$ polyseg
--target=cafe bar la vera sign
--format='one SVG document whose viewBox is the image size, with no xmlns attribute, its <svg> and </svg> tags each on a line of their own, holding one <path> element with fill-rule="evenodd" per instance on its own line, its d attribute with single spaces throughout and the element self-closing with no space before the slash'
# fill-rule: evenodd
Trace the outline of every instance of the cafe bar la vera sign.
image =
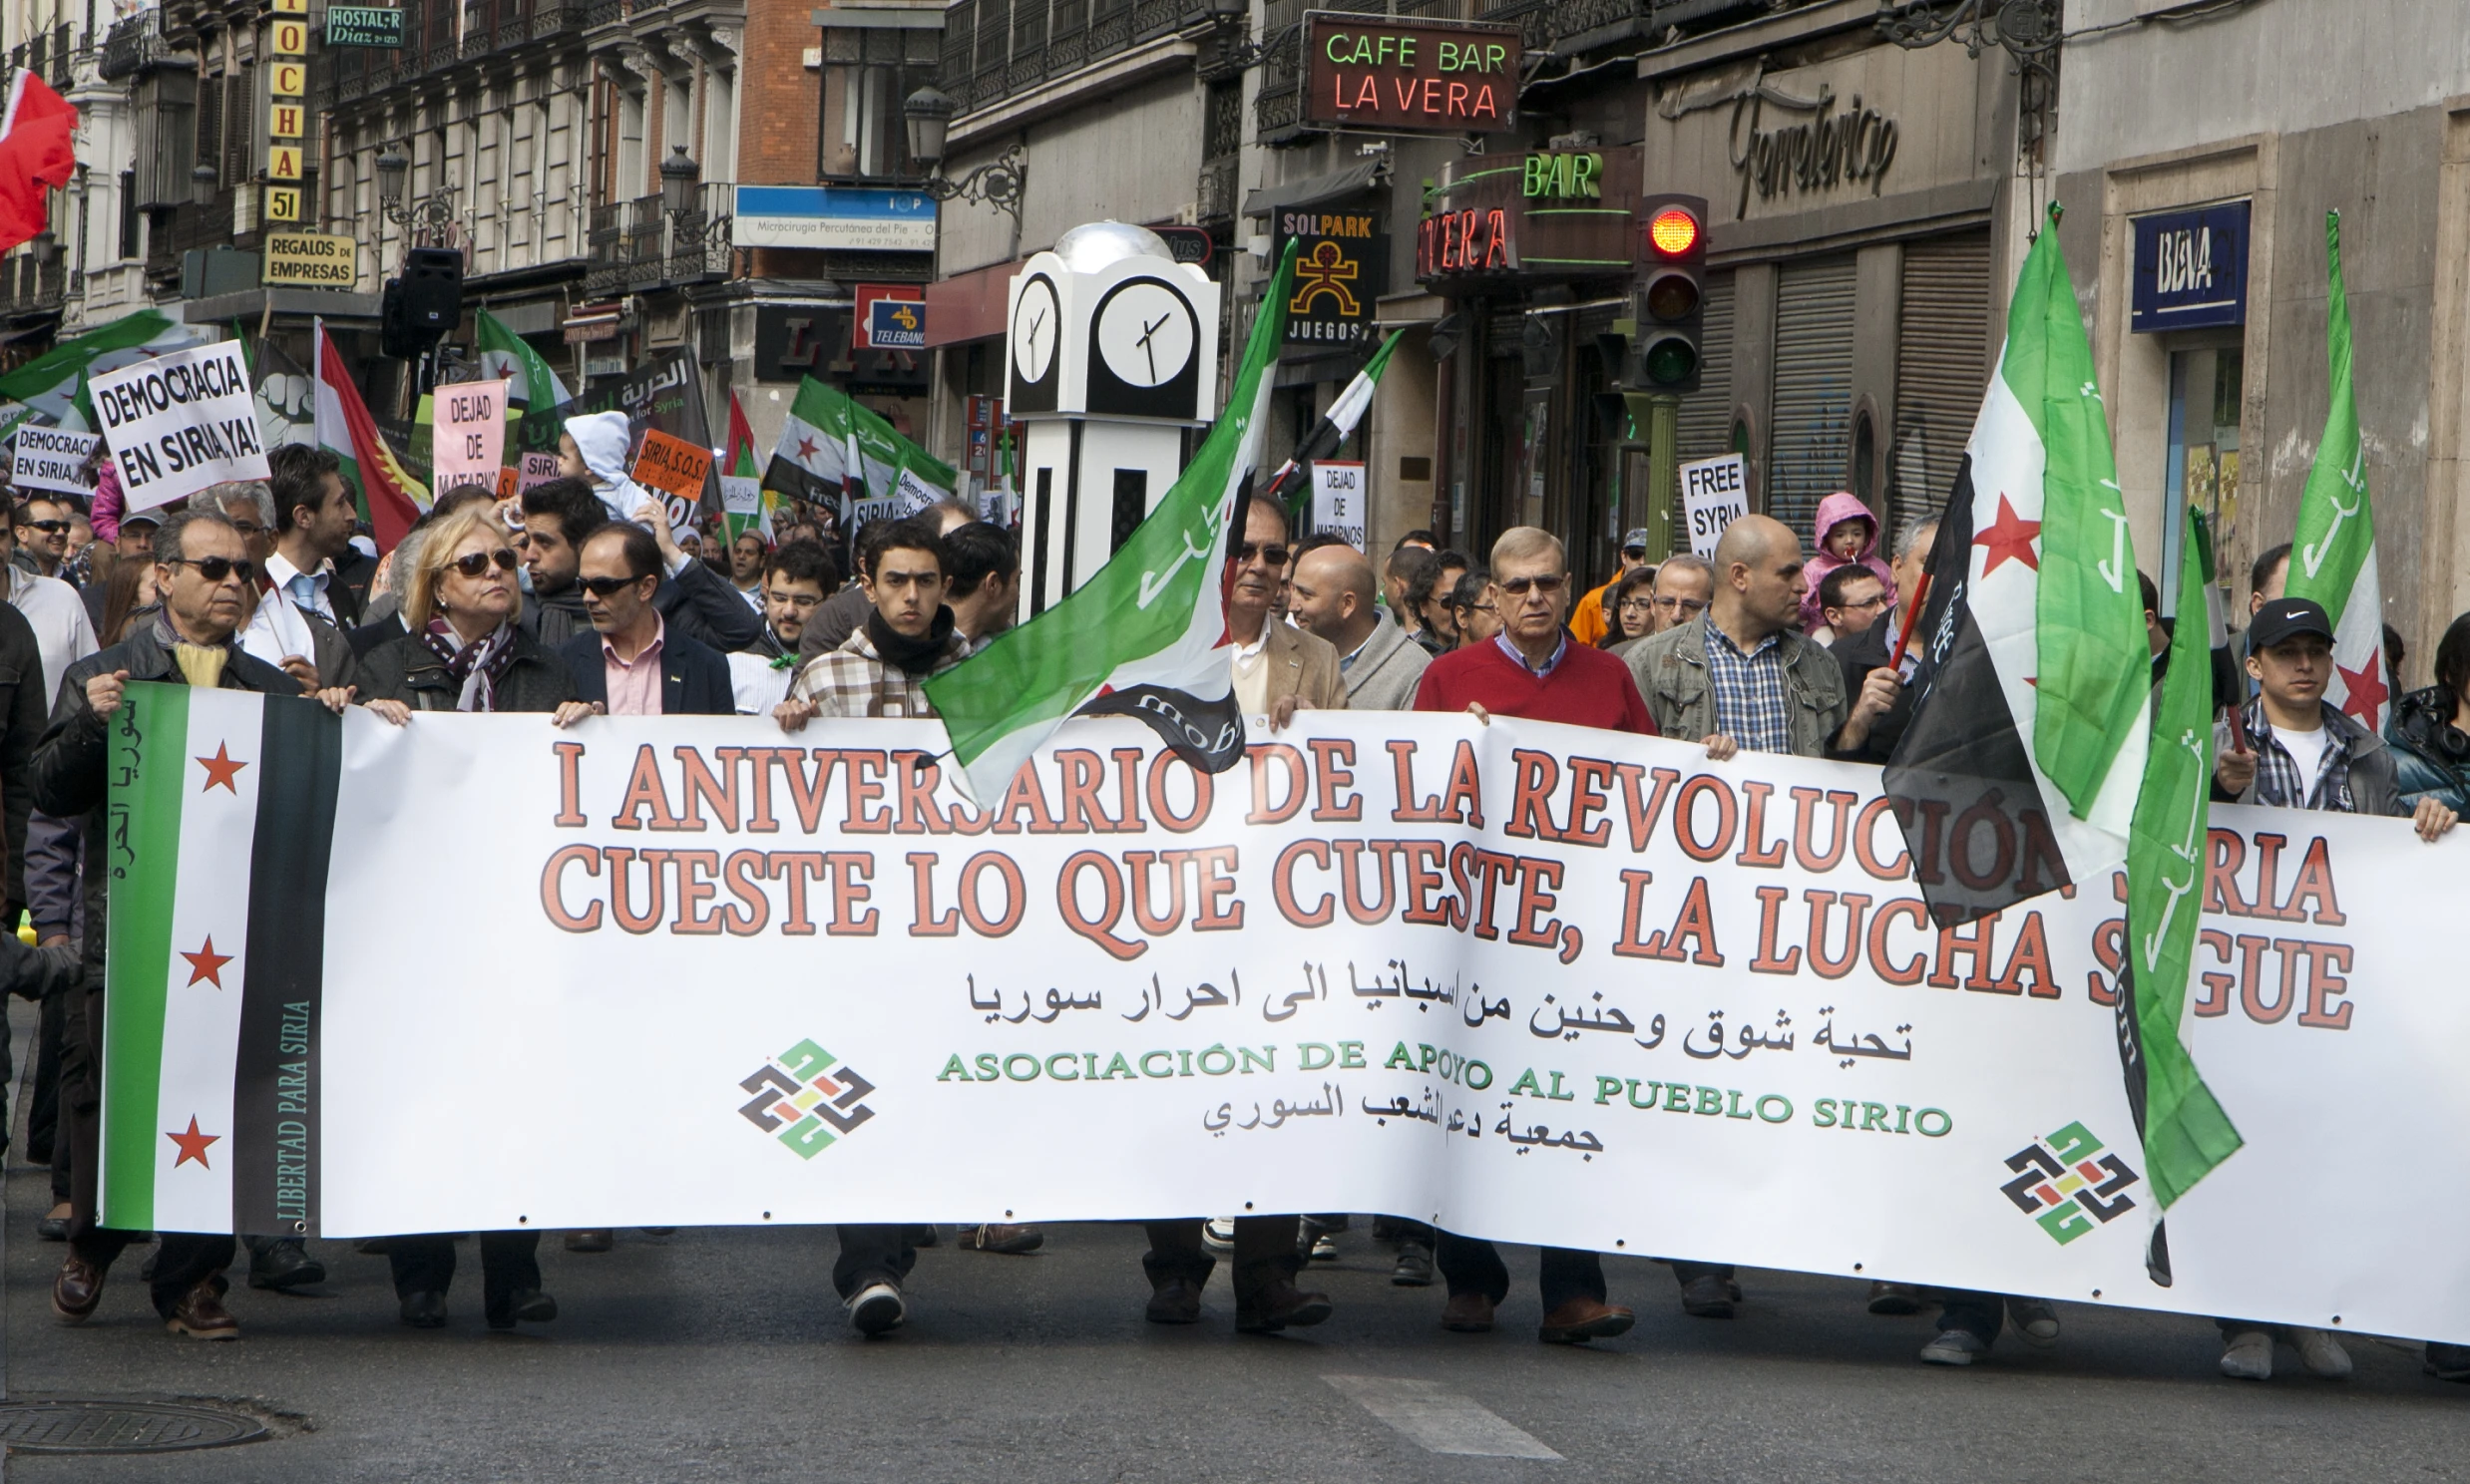
<svg viewBox="0 0 2470 1484">
<path fill-rule="evenodd" d="M 1515 26 L 1394 18 L 1337 11 L 1314 11 L 1305 16 L 1303 44 L 1304 120 L 1306 124 L 1396 133 L 1469 134 L 1502 132 L 1514 127 L 1521 59 L 1520 34 Z"/>
</svg>

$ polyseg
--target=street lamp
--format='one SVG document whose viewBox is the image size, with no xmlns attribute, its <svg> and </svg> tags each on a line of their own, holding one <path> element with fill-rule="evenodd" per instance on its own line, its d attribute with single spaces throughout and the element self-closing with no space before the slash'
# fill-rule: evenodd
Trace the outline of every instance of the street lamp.
<svg viewBox="0 0 2470 1484">
<path fill-rule="evenodd" d="M 660 163 L 658 170 L 664 208 L 673 220 L 683 218 L 695 210 L 699 168 L 687 155 L 687 146 L 680 144 L 674 146 L 672 155 Z"/>
<path fill-rule="evenodd" d="M 376 158 L 375 165 L 377 176 L 379 203 L 390 215 L 401 205 L 409 165 L 405 157 L 390 148 Z"/>
<path fill-rule="evenodd" d="M 958 106 L 953 99 L 931 86 L 924 86 L 905 99 L 904 107 L 911 158 L 931 174 L 944 158 L 950 121 L 958 113 Z"/>
<path fill-rule="evenodd" d="M 203 208 L 211 206 L 218 188 L 218 174 L 214 167 L 206 165 L 199 165 L 191 172 L 193 204 Z"/>
<path fill-rule="evenodd" d="M 945 156 L 950 122 L 959 110 L 954 100 L 930 86 L 913 92 L 904 102 L 911 156 L 928 174 L 918 188 L 938 202 L 959 199 L 986 202 L 1014 216 L 1018 226 L 1026 174 L 1026 152 L 1016 143 L 991 163 L 977 167 L 956 183 L 936 174 Z"/>
<path fill-rule="evenodd" d="M 56 233 L 47 228 L 34 236 L 30 241 L 30 254 L 38 266 L 48 266 L 56 257 L 58 246 L 58 238 Z"/>
</svg>

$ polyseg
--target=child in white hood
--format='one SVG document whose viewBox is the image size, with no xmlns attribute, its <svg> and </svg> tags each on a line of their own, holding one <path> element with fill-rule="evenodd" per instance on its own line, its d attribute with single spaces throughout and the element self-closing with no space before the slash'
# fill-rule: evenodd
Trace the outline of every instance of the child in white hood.
<svg viewBox="0 0 2470 1484">
<path fill-rule="evenodd" d="M 626 460 L 631 444 L 630 420 L 622 412 L 609 411 L 566 418 L 561 439 L 560 475 L 589 481 L 615 521 L 630 521 L 641 504 L 651 497 L 627 476 Z"/>
</svg>

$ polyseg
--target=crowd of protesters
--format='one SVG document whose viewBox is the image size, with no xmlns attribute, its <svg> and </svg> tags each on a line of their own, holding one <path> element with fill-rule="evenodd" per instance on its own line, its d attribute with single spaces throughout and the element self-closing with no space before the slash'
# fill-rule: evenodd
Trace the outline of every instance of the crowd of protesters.
<svg viewBox="0 0 2470 1484">
<path fill-rule="evenodd" d="M 796 733 L 816 718 L 934 716 L 923 682 L 970 657 L 1015 621 L 1022 564 L 1014 535 L 949 502 L 836 539 L 830 512 L 781 511 L 773 526 L 705 544 L 623 477 L 621 417 L 571 424 L 561 475 L 505 501 L 477 488 L 446 493 L 382 558 L 363 532 L 334 455 L 298 445 L 272 450 L 270 480 L 213 487 L 179 507 L 126 513 L 117 501 L 33 492 L 0 527 L 8 589 L 0 611 L 0 781 L 7 864 L 7 912 L 32 940 L 0 933 L 0 988 L 40 1002 L 24 1154 L 50 1166 L 54 1200 L 37 1231 L 68 1246 L 54 1288 L 54 1310 L 72 1324 L 96 1312 L 113 1260 L 144 1237 L 95 1222 L 106 893 L 102 872 L 106 721 L 136 679 L 301 695 L 407 724 L 415 712 L 534 712 L 568 728 L 597 715 L 743 714 Z M 1910 718 L 1912 661 L 1900 641 L 1937 534 L 1924 520 L 1882 549 L 1877 520 L 1854 496 L 1839 493 L 1820 506 L 1813 553 L 1790 527 L 1758 515 L 1735 521 L 1709 556 L 1656 556 L 1653 532 L 1626 532 L 1607 580 L 1580 594 L 1563 544 L 1534 527 L 1509 530 L 1478 559 L 1413 531 L 1381 557 L 1331 536 L 1297 537 L 1287 508 L 1247 496 L 1228 544 L 1230 685 L 1243 711 L 1281 729 L 1302 709 L 1419 710 L 1529 718 L 1691 740 L 1719 761 L 1747 750 L 1882 764 Z M 2259 558 L 2243 659 L 2251 690 L 2220 725 L 2215 798 L 2408 818 L 2432 841 L 2470 807 L 2470 614 L 2437 645 L 2434 685 L 2402 696 L 2380 738 L 2324 702 L 2333 630 L 2320 606 L 2282 595 L 2287 547 Z M 1300 1282 L 1350 1220 L 1330 1213 L 1148 1222 L 1149 1320 L 1194 1323 L 1220 1253 L 1230 1262 L 1238 1329 L 1263 1333 L 1325 1321 L 1333 1301 Z M 165 1234 L 142 1275 L 172 1331 L 214 1340 L 240 1332 L 223 1298 L 243 1246 L 249 1287 L 286 1292 L 323 1284 L 326 1264 L 298 1238 Z M 1490 1330 L 1511 1277 L 1493 1246 L 1408 1220 L 1377 1218 L 1400 1287 L 1446 1286 L 1439 1321 L 1453 1332 Z M 1923 1362 L 1968 1365 L 2011 1325 L 2027 1341 L 2054 1343 L 2060 1315 L 2041 1299 L 1872 1284 L 1866 1302 L 1878 1314 L 1940 1309 Z M 906 1279 L 934 1227 L 842 1226 L 834 1282 L 857 1331 L 880 1335 L 907 1318 Z M 1538 1263 L 1544 1342 L 1579 1343 L 1624 1333 L 1635 1313 L 1611 1302 L 1596 1253 L 1545 1248 Z M 534 1232 L 479 1233 L 485 1320 L 494 1329 L 554 1320 Z M 456 1240 L 428 1234 L 358 1244 L 389 1263 L 404 1324 L 446 1325 Z M 2222 1319 L 2225 1375 L 2268 1378 L 2277 1338 L 2319 1376 L 2349 1373 L 2340 1342 L 2320 1331 Z M 1731 1264 L 1670 1263 L 1685 1313 L 1725 1320 L 1745 1298 Z M 1047 1239 L 1034 1225 L 963 1228 L 958 1245 L 989 1253 L 1028 1253 Z M 2470 1347 L 2429 1345 L 2430 1372 L 2470 1382 Z M 2148 579 L 2145 600 L 2157 675 L 2169 642 Z M 567 1253 L 608 1253 L 615 1231 L 565 1233 Z"/>
</svg>

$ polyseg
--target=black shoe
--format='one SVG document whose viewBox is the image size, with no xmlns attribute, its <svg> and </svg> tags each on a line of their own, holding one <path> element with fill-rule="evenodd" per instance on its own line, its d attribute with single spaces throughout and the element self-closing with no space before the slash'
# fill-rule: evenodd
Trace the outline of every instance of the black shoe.
<svg viewBox="0 0 2470 1484">
<path fill-rule="evenodd" d="M 1681 1304 L 1685 1312 L 1692 1316 L 1714 1318 L 1731 1318 L 1734 1313 L 1735 1300 L 1729 1281 L 1710 1274 L 1700 1274 L 1681 1286 Z"/>
<path fill-rule="evenodd" d="M 937 1247 L 940 1242 L 940 1228 L 932 1224 L 904 1225 L 903 1235 L 909 1246 L 920 1249 Z"/>
<path fill-rule="evenodd" d="M 306 1254 L 301 1239 L 287 1239 L 250 1251 L 248 1282 L 250 1288 L 286 1291 L 323 1282 L 326 1275 L 321 1263 Z"/>
<path fill-rule="evenodd" d="M 416 1292 L 402 1298 L 399 1310 L 401 1321 L 408 1326 L 423 1328 L 436 1328 L 445 1326 L 448 1316 L 444 1294 L 431 1292 Z"/>
<path fill-rule="evenodd" d="M 40 1240 L 48 1242 L 63 1242 L 67 1241 L 68 1221 L 66 1217 L 47 1216 L 37 1222 L 35 1229 Z"/>
<path fill-rule="evenodd" d="M 520 1289 L 509 1294 L 501 1300 L 493 1300 L 487 1305 L 486 1322 L 491 1329 L 510 1329 L 518 1322 L 546 1323 L 558 1318 L 558 1307 L 554 1298 L 537 1289 Z"/>
</svg>

